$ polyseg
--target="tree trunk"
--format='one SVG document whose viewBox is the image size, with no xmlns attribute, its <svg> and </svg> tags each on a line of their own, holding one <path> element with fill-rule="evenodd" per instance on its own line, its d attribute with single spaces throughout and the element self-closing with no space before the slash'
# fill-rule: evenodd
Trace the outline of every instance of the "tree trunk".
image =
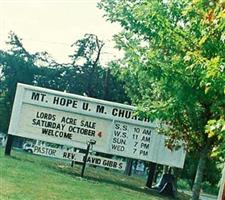
<svg viewBox="0 0 225 200">
<path fill-rule="evenodd" d="M 103 99 L 105 100 L 109 100 L 109 78 L 110 70 L 108 69 L 106 69 L 105 75 L 104 86 L 104 90 Z"/>
<path fill-rule="evenodd" d="M 192 200 L 199 200 L 200 193 L 201 189 L 202 179 L 203 181 L 203 175 L 206 163 L 207 157 L 207 152 L 208 154 L 207 147 L 206 147 L 200 152 L 200 156 L 197 169 L 194 183 L 192 191 Z"/>
<path fill-rule="evenodd" d="M 93 63 L 92 68 L 92 72 L 90 73 L 88 82 L 87 91 L 89 97 L 93 97 L 93 89 L 95 86 L 93 82 L 93 77 L 96 72 L 96 68 L 100 58 L 101 51 L 104 45 L 104 43 L 101 43 L 97 36 L 96 36 L 95 40 L 96 40 L 97 51 L 97 55 L 96 58 Z"/>
</svg>

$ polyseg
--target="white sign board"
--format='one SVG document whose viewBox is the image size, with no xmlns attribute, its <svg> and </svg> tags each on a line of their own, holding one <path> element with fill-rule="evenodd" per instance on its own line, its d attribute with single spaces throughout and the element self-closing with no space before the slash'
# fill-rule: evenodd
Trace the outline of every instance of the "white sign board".
<svg viewBox="0 0 225 200">
<path fill-rule="evenodd" d="M 79 162 L 83 163 L 84 161 L 84 156 L 85 154 L 77 152 L 73 152 L 56 148 L 43 146 L 35 145 L 33 148 L 33 153 L 35 154 L 44 156 L 57 158 L 62 159 Z M 113 159 L 110 159 L 98 156 L 88 155 L 87 160 L 87 164 L 98 166 L 105 167 L 118 170 L 125 170 L 126 164 L 125 162 Z"/>
<path fill-rule="evenodd" d="M 87 143 L 91 138 L 97 141 L 94 146 L 94 150 L 99 152 L 154 162 L 161 164 L 182 168 L 185 160 L 185 152 L 182 148 L 177 151 L 172 151 L 165 147 L 165 137 L 156 133 L 157 123 L 152 123 L 147 119 L 140 119 L 136 116 L 134 116 L 135 108 L 131 106 L 95 99 L 37 87 L 22 84 L 18 84 L 9 129 L 9 134 L 29 138 L 65 145 L 74 146 L 80 148 L 86 149 Z"/>
</svg>

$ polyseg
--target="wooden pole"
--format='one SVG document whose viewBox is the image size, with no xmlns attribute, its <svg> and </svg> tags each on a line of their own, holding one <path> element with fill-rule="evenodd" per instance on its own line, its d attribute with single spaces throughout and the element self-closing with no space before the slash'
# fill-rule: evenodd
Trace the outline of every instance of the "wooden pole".
<svg viewBox="0 0 225 200">
<path fill-rule="evenodd" d="M 156 170 L 157 164 L 152 162 L 149 162 L 149 167 L 148 178 L 146 183 L 146 187 L 151 188 L 153 183 Z"/>
<path fill-rule="evenodd" d="M 127 163 L 124 174 L 128 176 L 131 176 L 132 172 L 132 168 L 133 160 L 131 159 L 127 159 Z"/>
<path fill-rule="evenodd" d="M 5 156 L 10 156 L 11 155 L 11 151 L 14 138 L 14 136 L 12 135 L 8 135 L 5 149 Z"/>
<path fill-rule="evenodd" d="M 81 177 L 83 178 L 86 165 L 87 159 L 89 153 L 90 147 L 90 145 L 92 144 L 88 143 L 86 152 L 84 157 L 84 161 L 81 173 Z"/>
</svg>

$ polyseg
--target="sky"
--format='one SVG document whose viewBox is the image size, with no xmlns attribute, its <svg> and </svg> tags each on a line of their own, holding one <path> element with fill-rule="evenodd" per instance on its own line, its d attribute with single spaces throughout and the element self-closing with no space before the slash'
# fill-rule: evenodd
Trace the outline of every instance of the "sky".
<svg viewBox="0 0 225 200">
<path fill-rule="evenodd" d="M 72 49 L 70 45 L 79 39 L 83 37 L 85 33 L 91 33 L 95 34 L 106 43 L 103 49 L 102 60 L 106 62 L 111 59 L 115 58 L 119 55 L 118 51 L 113 48 L 114 44 L 111 40 L 113 35 L 121 30 L 119 24 L 112 24 L 103 17 L 104 12 L 96 7 L 98 0 L 0 0 L 0 49 L 6 49 L 5 42 L 8 38 L 8 33 L 11 31 L 15 32 L 22 40 L 23 45 L 28 51 L 33 52 L 47 51 L 55 59 L 59 62 L 68 62 L 69 60 L 68 55 L 72 54 Z"/>
</svg>

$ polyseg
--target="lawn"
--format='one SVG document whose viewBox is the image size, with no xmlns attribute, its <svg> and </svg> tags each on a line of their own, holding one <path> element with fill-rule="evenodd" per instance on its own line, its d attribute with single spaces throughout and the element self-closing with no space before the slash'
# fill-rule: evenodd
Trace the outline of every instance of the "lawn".
<svg viewBox="0 0 225 200">
<path fill-rule="evenodd" d="M 170 199 L 159 195 L 142 187 L 145 185 L 145 180 L 139 177 L 128 177 L 117 171 L 109 171 L 99 168 L 87 167 L 85 173 L 85 178 L 80 178 L 81 166 L 70 167 L 70 163 L 67 163 L 60 160 L 53 159 L 37 156 L 16 150 L 12 150 L 12 157 L 5 157 L 3 154 L 3 150 L 0 146 L 0 199 L 3 200 L 90 200 L 157 200 Z M 179 199 L 183 200 L 186 198 L 179 194 Z"/>
</svg>

